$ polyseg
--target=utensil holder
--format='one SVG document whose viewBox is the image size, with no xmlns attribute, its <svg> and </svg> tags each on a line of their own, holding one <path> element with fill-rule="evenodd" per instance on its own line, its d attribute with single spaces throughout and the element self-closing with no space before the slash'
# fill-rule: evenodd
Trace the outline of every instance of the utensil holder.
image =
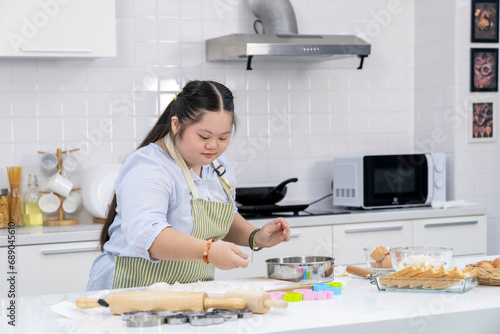
<svg viewBox="0 0 500 334">
<path fill-rule="evenodd" d="M 57 211 L 58 218 L 55 220 L 44 220 L 43 225 L 46 226 L 62 226 L 77 225 L 79 220 L 75 219 L 64 219 L 64 212 L 62 206 L 63 200 L 63 196 L 56 194 L 59 198 L 61 203 Z M 57 167 L 57 172 L 55 173 L 63 174 L 64 170 L 62 162 L 62 154 L 69 154 L 70 152 L 79 151 L 79 148 L 66 151 L 62 151 L 62 149 L 57 148 L 56 154 L 58 162 Z M 78 188 L 74 188 L 70 191 L 76 191 L 82 189 L 79 187 Z M 46 154 L 47 152 L 38 151 L 39 154 Z"/>
</svg>

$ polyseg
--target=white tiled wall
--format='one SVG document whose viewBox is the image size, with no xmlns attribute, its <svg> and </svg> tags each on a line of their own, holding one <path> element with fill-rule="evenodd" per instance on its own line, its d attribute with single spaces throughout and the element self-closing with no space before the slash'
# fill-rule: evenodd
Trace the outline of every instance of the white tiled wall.
<svg viewBox="0 0 500 334">
<path fill-rule="evenodd" d="M 499 44 L 479 44 L 470 42 L 471 2 L 458 0 L 435 1 L 423 0 L 415 2 L 415 144 L 426 141 L 447 153 L 448 171 L 448 199 L 462 199 L 482 205 L 487 208 L 488 228 L 488 254 L 496 254 L 500 252 L 500 171 L 500 142 L 486 143 L 468 143 L 468 126 L 470 119 L 468 112 L 468 100 L 480 98 L 490 98 L 498 104 L 498 93 L 470 93 L 470 47 L 492 47 L 499 48 Z M 437 140 L 428 141 L 432 136 L 433 131 L 441 133 Z M 430 6 L 436 10 L 429 11 Z"/>
<path fill-rule="evenodd" d="M 65 59 L 54 60 L 26 59 L 18 60 L 0 59 L 0 169 L 0 187 L 8 186 L 5 166 L 22 165 L 26 173 L 39 172 L 37 150 L 55 151 L 58 147 L 66 149 L 80 148 L 84 161 L 80 169 L 68 175 L 77 185 L 88 168 L 98 164 L 121 162 L 138 144 L 174 95 L 189 79 L 211 79 L 224 83 L 234 91 L 240 127 L 228 151 L 238 173 L 237 177 L 241 185 L 275 184 L 289 177 L 299 177 L 299 182 L 289 186 L 287 200 L 309 202 L 330 192 L 331 160 L 334 156 L 361 153 L 390 153 L 407 152 L 413 148 L 413 117 L 414 9 L 412 0 L 292 0 L 301 34 L 356 34 L 372 44 L 372 55 L 365 60 L 364 70 L 355 70 L 359 62 L 342 60 L 322 63 L 270 63 L 254 62 L 252 71 L 245 71 L 245 63 L 206 63 L 204 59 L 204 39 L 231 33 L 251 33 L 254 18 L 243 0 L 121 0 L 117 2 L 117 58 L 87 60 Z M 86 213 L 80 211 L 81 223 L 90 222 Z M 47 179 L 40 175 L 43 188 Z M 330 200 L 317 204 L 328 206 Z"/>
</svg>

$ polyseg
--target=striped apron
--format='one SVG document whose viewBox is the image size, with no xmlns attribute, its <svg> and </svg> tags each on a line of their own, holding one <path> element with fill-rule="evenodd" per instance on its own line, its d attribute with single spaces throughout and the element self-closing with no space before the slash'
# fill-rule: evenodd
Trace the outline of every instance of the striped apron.
<svg viewBox="0 0 500 334">
<path fill-rule="evenodd" d="M 142 258 L 137 258 L 116 256 L 116 263 L 112 288 L 117 289 L 148 286 L 158 282 L 165 282 L 169 284 L 180 283 L 188 283 L 213 280 L 215 268 L 212 264 L 205 264 L 202 260 L 196 261 L 170 261 L 162 260 L 155 262 Z M 169 152 L 176 163 L 182 170 L 185 178 L 190 188 L 192 196 L 191 204 L 194 221 L 194 227 L 192 236 L 205 240 L 212 238 L 219 240 L 225 237 L 228 232 L 234 217 L 234 200 L 232 194 L 233 187 L 226 175 L 219 175 L 220 182 L 228 196 L 230 203 L 215 202 L 199 198 L 195 185 L 188 168 L 173 143 L 169 135 L 166 135 L 165 140 Z M 216 160 L 212 163 L 216 169 L 221 167 Z"/>
</svg>

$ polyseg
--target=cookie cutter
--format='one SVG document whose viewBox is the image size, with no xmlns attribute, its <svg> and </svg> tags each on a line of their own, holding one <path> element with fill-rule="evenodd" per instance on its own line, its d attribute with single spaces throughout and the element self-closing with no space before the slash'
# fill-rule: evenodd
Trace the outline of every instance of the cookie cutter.
<svg viewBox="0 0 500 334">
<path fill-rule="evenodd" d="M 160 326 L 162 323 L 163 319 L 160 317 L 156 315 L 152 314 L 133 314 L 135 315 L 131 315 L 125 320 L 126 322 L 126 326 L 129 327 L 145 327 Z"/>
</svg>

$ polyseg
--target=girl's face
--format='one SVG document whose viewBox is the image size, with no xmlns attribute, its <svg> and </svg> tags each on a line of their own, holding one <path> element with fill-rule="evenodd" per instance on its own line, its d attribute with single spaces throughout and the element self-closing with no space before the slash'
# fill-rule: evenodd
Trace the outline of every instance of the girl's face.
<svg viewBox="0 0 500 334">
<path fill-rule="evenodd" d="M 188 167 L 193 169 L 199 175 L 201 171 L 201 166 L 209 164 L 219 157 L 226 149 L 229 145 L 232 128 L 232 118 L 230 113 L 224 111 L 220 112 L 206 112 L 201 121 L 187 127 L 182 136 L 175 143 L 178 151 L 184 159 Z M 180 125 L 177 117 L 175 115 L 172 119 L 172 128 L 174 135 L 179 131 Z"/>
</svg>

